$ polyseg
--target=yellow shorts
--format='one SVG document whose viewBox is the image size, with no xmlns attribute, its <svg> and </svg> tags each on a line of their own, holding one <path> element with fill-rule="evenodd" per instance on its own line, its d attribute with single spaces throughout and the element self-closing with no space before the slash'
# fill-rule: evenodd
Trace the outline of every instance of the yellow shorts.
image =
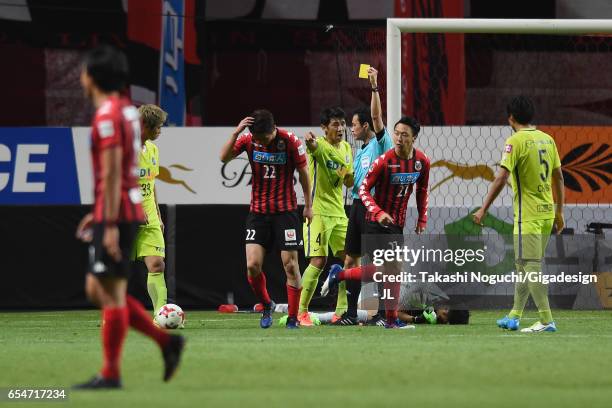
<svg viewBox="0 0 612 408">
<path fill-rule="evenodd" d="M 164 237 L 160 226 L 140 226 L 135 240 L 131 260 L 139 260 L 147 256 L 156 256 L 165 257 L 165 246 Z"/>
<path fill-rule="evenodd" d="M 347 217 L 331 217 L 315 214 L 310 225 L 304 224 L 303 228 L 304 244 L 305 254 L 306 258 L 328 255 L 328 247 L 330 247 L 334 256 L 344 250 L 348 221 Z"/>
<path fill-rule="evenodd" d="M 514 223 L 514 237 L 515 259 L 518 261 L 540 261 L 544 256 L 550 237 L 554 223 L 554 219 L 543 220 L 523 221 L 523 223 Z"/>
</svg>

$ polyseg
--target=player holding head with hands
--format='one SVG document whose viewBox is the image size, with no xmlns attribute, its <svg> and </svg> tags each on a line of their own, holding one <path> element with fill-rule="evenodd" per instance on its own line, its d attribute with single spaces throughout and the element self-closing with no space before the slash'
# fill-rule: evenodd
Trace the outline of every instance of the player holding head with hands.
<svg viewBox="0 0 612 408">
<path fill-rule="evenodd" d="M 264 306 L 260 323 L 261 328 L 269 328 L 272 324 L 272 315 L 274 304 L 267 291 L 265 275 L 262 268 L 266 251 L 276 246 L 281 250 L 281 258 L 287 279 L 288 313 L 287 328 L 298 328 L 297 314 L 301 290 L 301 280 L 298 262 L 298 250 L 304 246 L 301 234 L 301 221 L 297 211 L 297 200 L 293 183 L 293 174 L 297 169 L 305 200 L 303 215 L 308 225 L 312 219 L 312 210 L 310 187 L 305 148 L 294 134 L 286 130 L 276 127 L 272 114 L 268 110 L 259 109 L 241 121 L 221 150 L 220 159 L 226 163 L 246 151 L 252 171 L 252 188 L 250 209 L 245 228 L 245 242 L 248 282 L 259 300 Z M 243 133 L 248 126 L 250 132 Z"/>
</svg>

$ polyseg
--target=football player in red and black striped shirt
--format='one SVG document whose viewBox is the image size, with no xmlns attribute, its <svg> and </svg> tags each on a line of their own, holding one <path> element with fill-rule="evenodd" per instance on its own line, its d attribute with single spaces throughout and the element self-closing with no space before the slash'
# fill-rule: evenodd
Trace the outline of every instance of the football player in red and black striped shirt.
<svg viewBox="0 0 612 408">
<path fill-rule="evenodd" d="M 405 223 L 408 201 L 416 185 L 416 197 L 418 216 L 415 228 L 416 234 L 421 234 L 425 229 L 427 220 L 428 190 L 430 163 L 428 157 L 414 146 L 420 127 L 414 118 L 402 117 L 394 126 L 394 148 L 386 152 L 375 160 L 363 181 L 359 191 L 359 195 L 367 210 L 365 234 L 374 234 L 379 235 L 392 234 L 397 235 L 395 245 L 402 244 L 401 238 Z M 399 297 L 399 284 L 385 283 L 385 288 L 391 297 L 385 301 L 387 327 L 395 328 L 397 319 L 397 301 Z M 397 274 L 401 265 L 397 262 L 389 262 L 385 264 L 385 275 Z M 388 241 L 377 239 L 384 247 L 388 248 Z M 373 198 L 371 194 L 373 187 L 375 191 Z"/>
<path fill-rule="evenodd" d="M 427 156 L 421 151 L 413 147 L 414 142 L 417 138 L 420 127 L 416 121 L 409 117 L 404 117 L 395 125 L 394 134 L 394 148 L 386 152 L 374 161 L 359 190 L 360 197 L 368 212 L 365 218 L 370 222 L 380 224 L 375 229 L 380 230 L 379 226 L 392 229 L 398 227 L 401 234 L 405 223 L 408 201 L 416 185 L 416 199 L 418 215 L 415 231 L 418 235 L 423 232 L 427 223 L 428 189 L 430 162 Z M 376 190 L 373 198 L 370 192 L 371 188 Z"/>
<path fill-rule="evenodd" d="M 262 270 L 265 252 L 276 244 L 281 250 L 281 256 L 287 277 L 288 313 L 287 328 L 297 328 L 297 315 L 301 290 L 301 280 L 298 262 L 298 250 L 303 246 L 301 221 L 297 211 L 297 201 L 293 183 L 294 173 L 297 169 L 305 198 L 304 217 L 310 223 L 312 216 L 312 208 L 305 147 L 293 133 L 276 127 L 271 113 L 266 110 L 256 110 L 252 115 L 242 120 L 226 144 L 223 146 L 220 157 L 223 162 L 228 162 L 243 152 L 247 153 L 252 171 L 252 188 L 250 210 L 246 223 L 245 237 L 248 280 L 259 301 L 264 305 L 260 326 L 265 329 L 272 325 L 271 315 L 274 305 L 267 292 L 265 275 Z M 241 134 L 249 126 L 250 133 Z"/>
<path fill-rule="evenodd" d="M 377 248 L 368 248 L 368 252 L 377 249 L 389 249 L 389 245 L 395 246 L 403 243 L 402 236 L 405 223 L 408 201 L 416 185 L 416 196 L 418 216 L 414 232 L 421 234 L 425 229 L 427 220 L 428 190 L 430 163 L 428 157 L 414 146 L 420 127 L 414 118 L 403 117 L 395 124 L 393 137 L 395 146 L 376 159 L 371 166 L 359 189 L 359 195 L 367 211 L 365 233 L 376 236 L 368 242 Z M 376 268 L 373 264 L 344 270 L 338 265 L 336 269 L 333 265 L 328 279 L 331 286 L 342 280 L 360 280 L 364 282 L 372 282 Z M 384 287 L 386 293 L 392 296 L 385 301 L 386 327 L 397 328 L 399 288 L 397 283 L 386 282 L 379 286 L 379 291 Z M 397 262 L 387 262 L 384 266 L 384 275 L 396 275 L 401 265 Z M 375 189 L 374 197 L 371 194 L 371 189 Z"/>
<path fill-rule="evenodd" d="M 124 54 L 110 47 L 101 47 L 90 52 L 85 58 L 81 75 L 81 84 L 87 97 L 91 99 L 96 108 L 92 129 L 91 149 L 95 187 L 95 200 L 92 213 L 86 215 L 77 227 L 77 237 L 91 243 L 89 248 L 90 262 L 86 283 L 86 293 L 91 301 L 103 309 L 102 339 L 104 360 L 101 372 L 89 381 L 75 387 L 82 389 L 120 388 L 120 359 L 123 343 L 130 326 L 141 332 L 157 342 L 162 351 L 165 363 L 164 381 L 169 380 L 178 365 L 184 342 L 183 336 L 172 336 L 154 325 L 149 315 L 137 300 L 126 294 L 127 283 L 132 267 L 130 257 L 138 226 L 144 219 L 141 203 L 142 199 L 136 180 L 137 154 L 140 149 L 140 121 L 138 111 L 127 98 L 121 95 L 128 81 L 128 63 Z"/>
</svg>

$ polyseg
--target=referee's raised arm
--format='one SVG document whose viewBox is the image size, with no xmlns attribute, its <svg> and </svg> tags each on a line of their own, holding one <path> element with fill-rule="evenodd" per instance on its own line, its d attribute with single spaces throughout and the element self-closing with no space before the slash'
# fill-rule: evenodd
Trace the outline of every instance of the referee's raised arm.
<svg viewBox="0 0 612 408">
<path fill-rule="evenodd" d="M 378 93 L 378 88 L 377 79 L 378 71 L 371 67 L 368 70 L 368 75 L 370 82 L 372 94 L 371 101 L 371 115 L 373 124 L 373 128 L 374 132 L 378 134 L 384 130 L 384 123 L 382 117 L 382 110 L 379 92 Z"/>
</svg>

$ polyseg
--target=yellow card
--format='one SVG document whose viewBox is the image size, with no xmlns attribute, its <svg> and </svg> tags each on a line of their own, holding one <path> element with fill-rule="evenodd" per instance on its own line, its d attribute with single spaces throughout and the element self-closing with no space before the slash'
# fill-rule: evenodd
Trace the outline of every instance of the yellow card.
<svg viewBox="0 0 612 408">
<path fill-rule="evenodd" d="M 359 73 L 359 78 L 366 79 L 368 78 L 368 70 L 370 67 L 370 65 L 366 64 L 360 64 Z"/>
</svg>

